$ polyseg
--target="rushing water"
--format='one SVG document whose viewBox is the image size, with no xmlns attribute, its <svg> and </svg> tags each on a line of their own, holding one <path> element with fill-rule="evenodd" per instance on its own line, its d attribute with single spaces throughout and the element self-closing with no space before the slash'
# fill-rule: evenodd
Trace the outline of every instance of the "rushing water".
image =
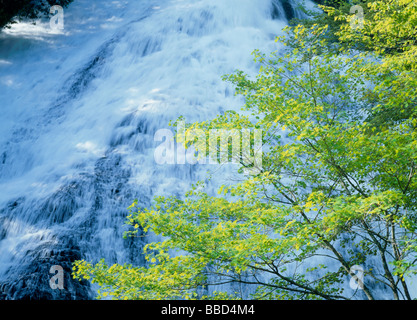
<svg viewBox="0 0 417 320">
<path fill-rule="evenodd" d="M 36 25 L 21 22 L 0 35 L 0 299 L 92 299 L 95 291 L 87 284 L 72 280 L 70 276 L 71 261 L 82 258 L 92 262 L 104 257 L 108 263 L 122 263 L 143 264 L 141 239 L 123 239 L 124 223 L 128 207 L 136 197 L 145 208 L 156 194 L 181 195 L 192 183 L 205 178 L 208 167 L 201 165 L 158 165 L 154 158 L 154 149 L 160 142 L 154 142 L 155 131 L 169 127 L 168 122 L 183 115 L 188 122 L 209 119 L 227 109 L 239 109 L 243 100 L 234 96 L 232 87 L 221 80 L 222 75 L 240 69 L 252 75 L 258 71 L 250 53 L 256 48 L 267 51 L 275 49 L 274 39 L 292 16 L 299 14 L 291 0 L 125 0 L 121 1 L 75 0 L 64 12 L 65 22 L 63 31 L 51 29 L 48 20 L 39 20 Z M 63 266 L 65 276 L 64 290 L 52 290 L 49 284 L 52 265 Z M 213 170 L 216 183 L 227 179 L 227 169 Z"/>
</svg>

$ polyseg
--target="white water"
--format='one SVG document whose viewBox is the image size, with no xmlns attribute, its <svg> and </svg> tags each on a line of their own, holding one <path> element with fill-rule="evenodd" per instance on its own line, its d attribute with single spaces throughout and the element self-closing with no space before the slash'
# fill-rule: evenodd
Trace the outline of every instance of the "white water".
<svg viewBox="0 0 417 320">
<path fill-rule="evenodd" d="M 183 115 L 188 122 L 210 119 L 227 109 L 238 109 L 244 102 L 233 94 L 233 88 L 221 81 L 221 76 L 238 68 L 254 75 L 259 71 L 250 53 L 256 48 L 266 51 L 276 50 L 274 39 L 287 23 L 284 10 L 278 0 L 274 11 L 272 0 L 126 0 L 122 1 L 76 0 L 65 11 L 65 29 L 61 32 L 51 30 L 47 20 L 38 21 L 37 26 L 21 22 L 0 36 L 0 298 L 14 299 L 27 298 L 84 299 L 93 297 L 93 293 L 69 279 L 70 261 L 80 258 L 93 261 L 104 257 L 108 263 L 144 263 L 140 254 L 141 241 L 123 239 L 124 222 L 128 207 L 136 197 L 143 206 L 148 206 L 155 195 L 182 195 L 192 183 L 205 178 L 209 167 L 182 165 L 157 165 L 152 154 L 158 143 L 153 141 L 153 135 L 158 129 L 169 128 L 168 122 Z M 49 268 L 56 263 L 65 268 L 65 290 L 58 292 L 49 289 Z M 219 183 L 227 181 L 227 169 L 215 171 L 213 180 Z"/>
</svg>

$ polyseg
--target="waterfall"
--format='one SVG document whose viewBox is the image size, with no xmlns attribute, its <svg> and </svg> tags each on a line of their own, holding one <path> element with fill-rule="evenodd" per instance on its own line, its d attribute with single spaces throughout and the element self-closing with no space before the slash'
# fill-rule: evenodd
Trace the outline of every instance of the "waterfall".
<svg viewBox="0 0 417 320">
<path fill-rule="evenodd" d="M 73 281 L 70 274 L 72 261 L 79 259 L 96 262 L 102 257 L 109 263 L 143 265 L 144 261 L 141 251 L 144 244 L 141 239 L 123 239 L 127 208 L 136 198 L 143 207 L 149 207 L 154 195 L 182 195 L 192 183 L 206 178 L 210 169 L 216 183 L 227 181 L 228 168 L 213 168 L 202 165 L 158 165 L 153 156 L 158 142 L 153 141 L 156 130 L 170 129 L 168 122 L 182 116 L 189 122 L 207 120 L 229 109 L 239 110 L 243 103 L 241 98 L 234 96 L 232 87 L 221 80 L 221 76 L 239 69 L 253 75 L 259 70 L 250 53 L 256 48 L 268 52 L 276 49 L 274 40 L 292 16 L 299 14 L 292 0 L 126 0 L 122 1 L 76 0 L 64 11 L 65 21 L 64 30 L 53 30 L 46 19 L 39 19 L 35 25 L 29 22 L 14 25 L 0 35 L 0 299 L 93 299 L 96 290 L 86 282 Z M 64 270 L 64 290 L 53 290 L 49 283 L 52 276 L 49 269 L 57 264 Z"/>
</svg>

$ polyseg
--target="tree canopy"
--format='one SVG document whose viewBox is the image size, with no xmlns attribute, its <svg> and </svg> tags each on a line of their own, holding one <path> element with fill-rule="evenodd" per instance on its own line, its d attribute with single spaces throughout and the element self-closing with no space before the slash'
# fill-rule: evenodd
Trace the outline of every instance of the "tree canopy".
<svg viewBox="0 0 417 320">
<path fill-rule="evenodd" d="M 65 7 L 74 0 L 7 0 L 0 0 L 0 29 L 7 26 L 11 23 L 13 18 L 29 18 L 31 19 L 39 17 L 41 15 L 45 15 L 49 14 L 49 10 L 51 6 L 56 5 L 60 5 Z"/>
</svg>

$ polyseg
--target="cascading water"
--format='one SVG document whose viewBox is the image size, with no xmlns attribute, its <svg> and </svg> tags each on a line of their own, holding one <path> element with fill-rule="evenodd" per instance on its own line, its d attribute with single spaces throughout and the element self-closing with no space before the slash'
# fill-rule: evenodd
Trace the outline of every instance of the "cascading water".
<svg viewBox="0 0 417 320">
<path fill-rule="evenodd" d="M 274 40 L 292 16 L 299 14 L 291 0 L 126 0 L 122 1 L 76 0 L 64 12 L 65 23 L 63 31 L 51 30 L 48 21 L 39 21 L 36 25 L 20 23 L 0 34 L 0 299 L 93 299 L 95 290 L 86 283 L 72 280 L 70 274 L 72 261 L 82 258 L 94 262 L 103 257 L 109 263 L 129 263 L 139 265 L 144 263 L 141 253 L 142 241 L 137 239 L 123 239 L 124 223 L 128 206 L 137 198 L 144 207 L 149 206 L 154 195 L 181 195 L 191 184 L 206 177 L 207 165 L 158 165 L 154 158 L 154 150 L 159 143 L 154 141 L 155 131 L 169 127 L 168 123 L 182 115 L 188 122 L 210 119 L 227 109 L 238 109 L 243 101 L 233 95 L 233 88 L 221 81 L 221 76 L 239 69 L 255 75 L 258 68 L 253 62 L 251 52 L 256 48 L 266 51 L 276 50 Z M 53 264 L 64 268 L 64 290 L 53 290 L 49 284 Z M 216 169 L 214 181 L 221 183 L 228 177 Z"/>
</svg>

